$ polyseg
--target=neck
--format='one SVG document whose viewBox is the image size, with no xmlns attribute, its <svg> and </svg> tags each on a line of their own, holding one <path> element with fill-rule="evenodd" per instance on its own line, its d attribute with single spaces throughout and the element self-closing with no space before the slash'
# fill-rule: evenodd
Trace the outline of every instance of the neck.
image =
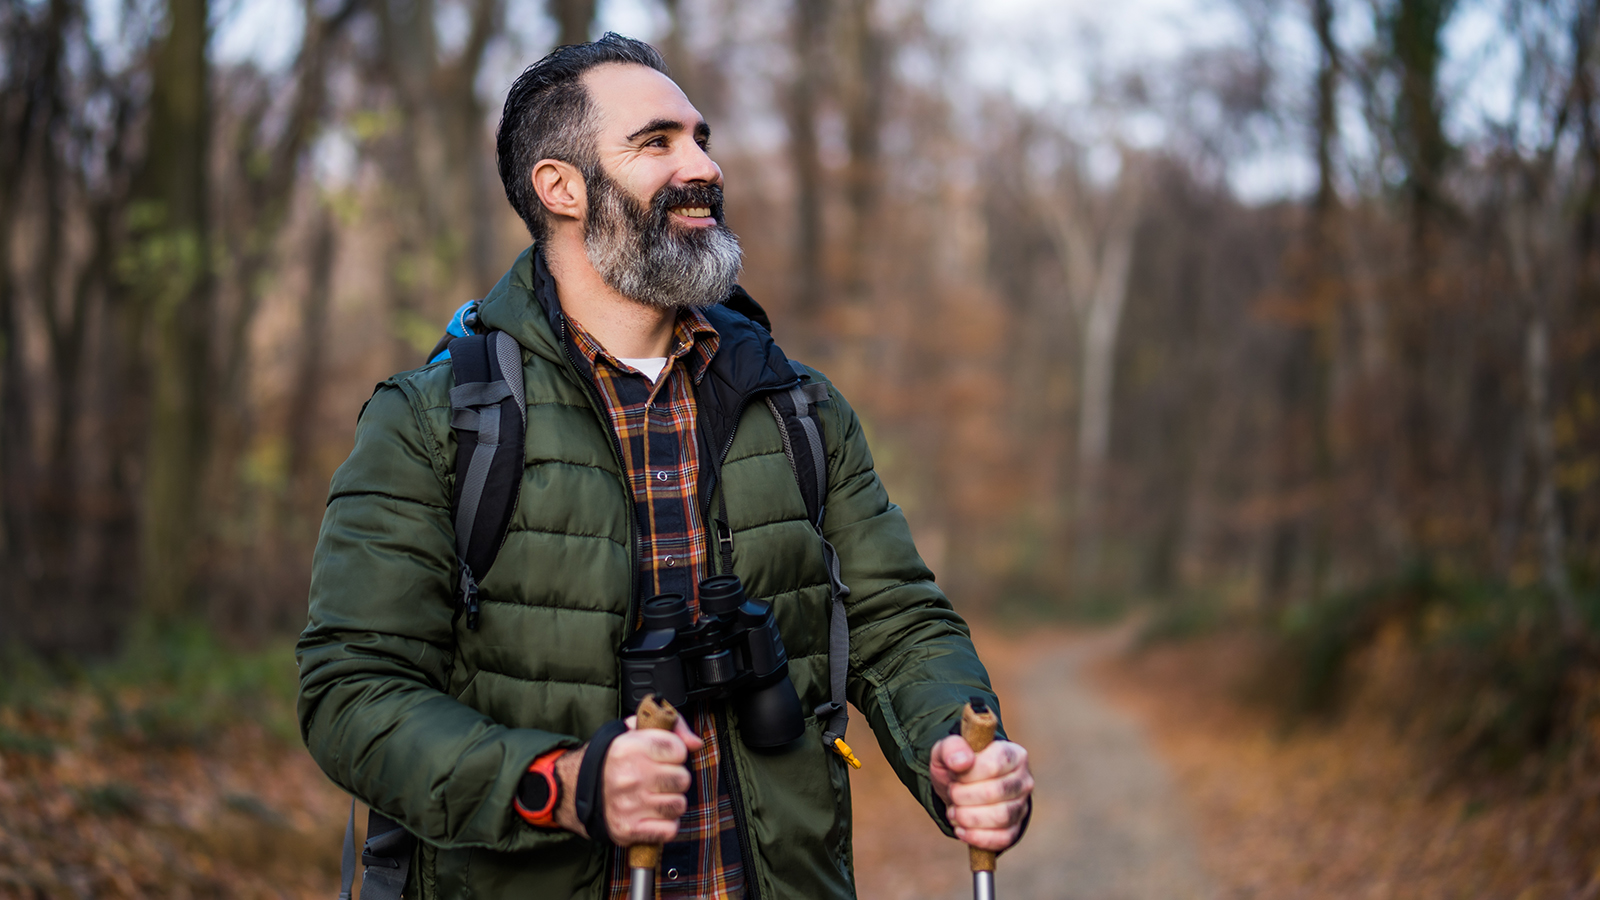
<svg viewBox="0 0 1600 900">
<path fill-rule="evenodd" d="M 624 296 L 608 285 L 590 263 L 581 236 L 566 229 L 554 229 L 544 249 L 546 262 L 555 281 L 563 313 L 575 321 L 611 355 L 620 358 L 654 358 L 668 355 L 676 319 L 676 311 L 649 306 Z"/>
</svg>

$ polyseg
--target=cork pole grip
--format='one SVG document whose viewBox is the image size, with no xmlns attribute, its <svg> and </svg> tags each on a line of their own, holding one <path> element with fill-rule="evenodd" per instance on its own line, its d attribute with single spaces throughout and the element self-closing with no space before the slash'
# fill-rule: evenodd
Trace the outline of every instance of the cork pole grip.
<svg viewBox="0 0 1600 900">
<path fill-rule="evenodd" d="M 980 752 L 992 743 L 998 723 L 997 715 L 979 698 L 974 698 L 964 707 L 960 728 L 961 735 L 975 753 Z M 996 852 L 969 846 L 969 859 L 971 872 L 994 872 L 996 867 Z"/>
<path fill-rule="evenodd" d="M 658 699 L 652 694 L 642 700 L 637 711 L 637 729 L 651 729 L 672 730 L 677 723 L 678 713 L 670 703 L 663 699 Z M 639 844 L 628 847 L 628 865 L 632 868 L 645 868 L 653 870 L 658 866 L 662 853 L 662 844 Z"/>
</svg>

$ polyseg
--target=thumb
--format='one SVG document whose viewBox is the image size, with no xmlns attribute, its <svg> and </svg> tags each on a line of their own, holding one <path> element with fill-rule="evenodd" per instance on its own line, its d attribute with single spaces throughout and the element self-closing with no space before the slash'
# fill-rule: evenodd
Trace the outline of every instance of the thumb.
<svg viewBox="0 0 1600 900">
<path fill-rule="evenodd" d="M 934 745 L 931 761 L 932 767 L 942 767 L 953 773 L 962 773 L 968 771 L 975 763 L 975 755 L 964 739 L 958 735 L 950 735 Z"/>
<path fill-rule="evenodd" d="M 674 726 L 674 731 L 684 742 L 689 752 L 694 752 L 704 748 L 704 741 L 689 728 L 684 716 L 680 715 Z"/>
</svg>

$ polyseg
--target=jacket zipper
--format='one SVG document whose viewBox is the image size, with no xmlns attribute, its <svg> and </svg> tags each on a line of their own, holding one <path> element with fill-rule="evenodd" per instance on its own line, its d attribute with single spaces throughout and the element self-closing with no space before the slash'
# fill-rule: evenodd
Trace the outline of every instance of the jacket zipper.
<svg viewBox="0 0 1600 900">
<path fill-rule="evenodd" d="M 722 774 L 727 783 L 734 817 L 736 835 L 744 876 L 744 900 L 759 900 L 760 893 L 751 848 L 741 791 L 734 761 L 725 706 L 719 705 L 715 715 L 719 741 L 723 741 L 721 759 Z"/>
</svg>

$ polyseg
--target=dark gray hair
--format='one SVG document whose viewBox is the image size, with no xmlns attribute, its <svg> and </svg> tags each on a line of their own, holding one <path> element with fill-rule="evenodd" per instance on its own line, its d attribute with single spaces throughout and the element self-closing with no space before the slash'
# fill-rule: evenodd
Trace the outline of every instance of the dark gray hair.
<svg viewBox="0 0 1600 900">
<path fill-rule="evenodd" d="M 556 159 L 575 165 L 587 180 L 599 171 L 589 96 L 580 78 L 589 70 L 608 63 L 638 64 L 666 74 L 667 68 L 659 51 L 644 42 L 609 32 L 594 42 L 560 46 L 522 72 L 509 90 L 497 133 L 496 148 L 498 169 L 508 201 L 523 220 L 536 243 L 547 236 L 549 213 L 534 191 L 530 176 L 533 166 L 541 159 Z"/>
</svg>

